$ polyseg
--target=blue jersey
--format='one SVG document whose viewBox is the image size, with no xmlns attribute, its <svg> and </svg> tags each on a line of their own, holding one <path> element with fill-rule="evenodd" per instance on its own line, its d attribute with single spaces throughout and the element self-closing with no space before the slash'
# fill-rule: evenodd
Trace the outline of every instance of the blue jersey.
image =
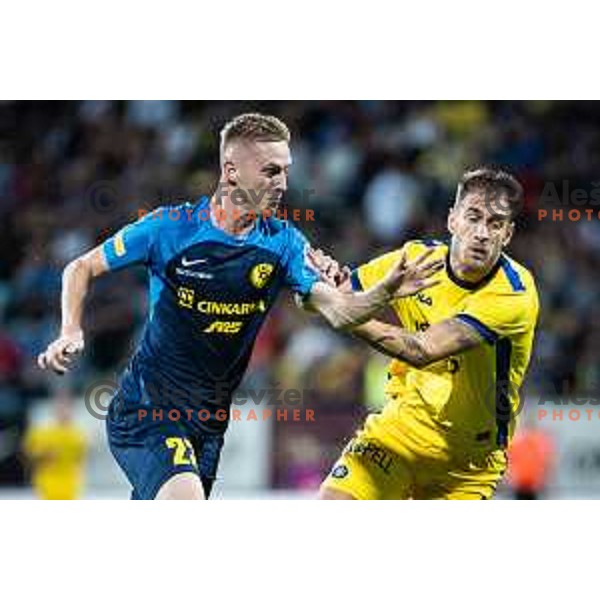
<svg viewBox="0 0 600 600">
<path fill-rule="evenodd" d="M 138 263 L 144 264 L 149 272 L 149 316 L 140 343 L 121 380 L 121 397 L 130 405 L 175 407 L 181 409 L 207 409 L 212 416 L 203 423 L 207 431 L 223 431 L 228 421 L 214 418 L 216 410 L 225 408 L 228 415 L 232 392 L 237 388 L 246 370 L 259 329 L 282 288 L 287 287 L 302 295 L 308 294 L 319 276 L 306 262 L 307 241 L 299 231 L 287 222 L 273 218 L 257 220 L 251 231 L 243 237 L 229 234 L 214 224 L 210 211 L 210 201 L 206 198 L 196 204 L 185 204 L 175 207 L 163 207 L 124 228 L 103 243 L 103 248 L 110 271 Z"/>
</svg>

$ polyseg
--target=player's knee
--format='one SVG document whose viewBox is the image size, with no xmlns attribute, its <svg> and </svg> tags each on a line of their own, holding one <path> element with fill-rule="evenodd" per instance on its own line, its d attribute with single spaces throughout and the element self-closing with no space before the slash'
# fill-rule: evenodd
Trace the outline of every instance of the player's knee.
<svg viewBox="0 0 600 600">
<path fill-rule="evenodd" d="M 317 499 L 320 500 L 356 500 L 356 498 L 349 493 L 334 489 L 326 486 L 322 486 L 319 491 Z"/>
<path fill-rule="evenodd" d="M 156 500 L 204 500 L 205 496 L 200 478 L 194 473 L 179 473 L 168 480 L 160 489 L 156 496 Z"/>
</svg>

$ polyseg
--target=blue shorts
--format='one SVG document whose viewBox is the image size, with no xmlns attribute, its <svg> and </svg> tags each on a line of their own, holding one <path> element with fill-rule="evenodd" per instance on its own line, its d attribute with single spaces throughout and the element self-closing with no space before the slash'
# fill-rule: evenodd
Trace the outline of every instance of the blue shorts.
<svg viewBox="0 0 600 600">
<path fill-rule="evenodd" d="M 175 422 L 167 420 L 156 421 L 152 420 L 139 421 L 137 407 L 125 404 L 118 396 L 113 399 L 109 408 L 107 422 L 107 432 L 109 444 L 112 454 L 132 485 L 132 499 L 153 499 L 163 484 L 173 476 L 179 473 L 188 472 L 196 473 L 202 482 L 205 498 L 209 497 L 216 475 L 224 439 L 224 433 L 213 434 L 204 432 L 191 422 Z"/>
</svg>

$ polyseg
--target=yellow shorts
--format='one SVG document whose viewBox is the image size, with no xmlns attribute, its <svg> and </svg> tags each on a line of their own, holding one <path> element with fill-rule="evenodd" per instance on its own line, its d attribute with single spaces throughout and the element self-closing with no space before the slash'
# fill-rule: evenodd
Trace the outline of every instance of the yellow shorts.
<svg viewBox="0 0 600 600">
<path fill-rule="evenodd" d="M 384 415 L 370 415 L 365 425 L 347 445 L 342 454 L 323 483 L 322 487 L 347 493 L 357 499 L 486 499 L 491 498 L 506 469 L 506 456 L 504 451 L 495 447 L 490 440 L 491 436 L 482 436 L 482 440 L 460 438 L 460 443 L 434 424 L 424 409 L 415 407 L 403 408 L 402 418 L 395 420 L 392 427 Z"/>
</svg>

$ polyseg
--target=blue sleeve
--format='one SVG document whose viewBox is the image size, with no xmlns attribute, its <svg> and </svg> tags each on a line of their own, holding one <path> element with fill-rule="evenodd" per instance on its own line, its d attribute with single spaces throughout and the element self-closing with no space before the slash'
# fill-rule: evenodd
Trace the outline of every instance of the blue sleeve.
<svg viewBox="0 0 600 600">
<path fill-rule="evenodd" d="M 302 233 L 295 228 L 291 226 L 289 241 L 290 246 L 286 268 L 286 285 L 291 288 L 294 292 L 304 296 L 308 294 L 315 283 L 321 279 L 318 272 L 309 265 L 306 257 L 309 246 L 308 242 Z"/>
<path fill-rule="evenodd" d="M 162 214 L 159 214 L 160 208 L 141 219 L 127 225 L 103 243 L 103 249 L 110 270 L 117 270 L 130 265 L 151 262 L 151 254 L 154 243 L 158 236 L 158 230 L 160 226 Z"/>
<path fill-rule="evenodd" d="M 359 277 L 358 270 L 358 268 L 356 268 L 351 271 L 351 282 L 352 290 L 356 292 L 358 292 L 363 291 L 363 287 Z"/>
</svg>

